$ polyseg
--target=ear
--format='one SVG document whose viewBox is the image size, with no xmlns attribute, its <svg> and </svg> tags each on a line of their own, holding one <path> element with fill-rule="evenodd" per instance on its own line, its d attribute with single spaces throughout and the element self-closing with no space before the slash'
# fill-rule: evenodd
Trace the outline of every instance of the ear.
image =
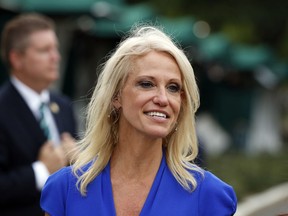
<svg viewBox="0 0 288 216">
<path fill-rule="evenodd" d="M 14 70 L 19 70 L 22 66 L 22 54 L 17 51 L 13 50 L 11 50 L 9 54 L 9 58 L 12 68 L 16 69 Z"/>
<path fill-rule="evenodd" d="M 113 98 L 112 102 L 113 106 L 118 110 L 122 105 L 121 106 L 121 102 L 120 98 L 119 93 Z"/>
<path fill-rule="evenodd" d="M 185 90 L 181 90 L 180 97 L 181 95 L 181 100 L 186 100 L 186 95 L 184 91 Z"/>
</svg>

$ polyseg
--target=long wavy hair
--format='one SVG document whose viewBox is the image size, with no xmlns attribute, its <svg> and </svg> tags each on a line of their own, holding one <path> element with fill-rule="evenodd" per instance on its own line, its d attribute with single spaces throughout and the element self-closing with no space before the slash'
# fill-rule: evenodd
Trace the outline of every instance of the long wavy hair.
<svg viewBox="0 0 288 216">
<path fill-rule="evenodd" d="M 198 153 L 198 149 L 195 125 L 195 113 L 199 106 L 199 94 L 192 66 L 180 46 L 160 28 L 152 26 L 139 26 L 132 29 L 129 35 L 121 41 L 103 66 L 100 74 L 90 102 L 87 108 L 87 113 L 86 129 L 83 137 L 78 144 L 77 154 L 73 166 L 73 173 L 78 177 L 77 186 L 82 195 L 86 195 L 87 191 L 87 186 L 105 167 L 109 161 L 114 148 L 118 141 L 118 115 L 112 104 L 113 99 L 124 85 L 129 73 L 133 67 L 133 58 L 142 56 L 152 51 L 156 51 L 165 52 L 171 55 L 176 61 L 180 69 L 182 78 L 184 97 L 182 100 L 180 113 L 177 122 L 177 132 L 172 133 L 163 140 L 163 145 L 165 145 L 165 154 L 167 163 L 176 180 L 188 191 L 192 191 L 196 188 L 197 183 L 194 177 L 191 173 L 192 170 L 201 172 L 201 169 L 191 162 L 195 159 Z M 89 163 L 88 169 L 83 170 L 83 167 Z"/>
</svg>

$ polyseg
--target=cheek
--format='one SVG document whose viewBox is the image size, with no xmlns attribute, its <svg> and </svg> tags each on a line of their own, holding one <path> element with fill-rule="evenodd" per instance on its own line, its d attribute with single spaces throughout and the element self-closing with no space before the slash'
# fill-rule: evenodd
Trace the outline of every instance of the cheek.
<svg viewBox="0 0 288 216">
<path fill-rule="evenodd" d="M 127 97 L 125 99 L 122 104 L 123 108 L 125 108 L 129 110 L 129 112 L 135 112 L 141 110 L 145 103 L 145 100 L 143 100 L 143 97 L 139 97 L 138 95 L 130 94 L 131 95 L 127 95 Z"/>
<path fill-rule="evenodd" d="M 43 64 L 43 61 L 36 58 L 31 57 L 26 59 L 25 59 L 24 63 L 26 68 L 31 68 L 29 69 L 33 70 L 33 68 L 39 68 L 39 66 Z"/>
<path fill-rule="evenodd" d="M 148 98 L 150 97 L 149 94 L 137 91 L 138 90 L 131 89 L 129 90 L 125 90 L 122 95 L 121 102 L 122 106 L 129 105 L 127 106 L 137 107 L 142 106 L 149 100 Z"/>
<path fill-rule="evenodd" d="M 42 64 L 39 62 L 34 61 L 30 61 L 30 63 L 29 61 L 27 65 L 26 63 L 26 68 L 29 72 L 30 74 L 34 74 L 35 76 L 40 75 L 41 75 L 43 70 L 42 71 L 43 64 Z"/>
<path fill-rule="evenodd" d="M 177 119 L 178 117 L 182 106 L 182 102 L 181 98 L 180 98 L 173 100 L 172 107 L 172 109 L 173 109 Z"/>
</svg>

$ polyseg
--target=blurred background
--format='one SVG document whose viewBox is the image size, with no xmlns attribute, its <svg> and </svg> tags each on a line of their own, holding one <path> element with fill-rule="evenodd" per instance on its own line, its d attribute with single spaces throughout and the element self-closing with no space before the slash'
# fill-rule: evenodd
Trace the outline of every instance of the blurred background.
<svg viewBox="0 0 288 216">
<path fill-rule="evenodd" d="M 67 95 L 73 100 L 79 123 L 79 132 L 84 129 L 84 110 L 96 82 L 100 66 L 105 60 L 105 56 L 112 51 L 125 33 L 135 24 L 144 22 L 163 26 L 165 31 L 172 36 L 183 48 L 190 60 L 196 74 L 201 96 L 201 106 L 197 114 L 197 131 L 200 142 L 202 166 L 211 171 L 233 186 L 241 203 L 251 196 L 288 182 L 288 19 L 288 1 L 284 0 L 273 1 L 269 0 L 264 1 L 248 0 L 237 1 L 227 0 L 168 0 L 164 1 L 158 0 L 51 0 L 47 1 L 33 0 L 0 0 L 0 31 L 8 20 L 21 13 L 28 12 L 37 12 L 42 13 L 52 18 L 56 21 L 62 57 L 61 78 L 52 88 Z M 0 60 L 0 86 L 8 77 L 8 72 Z M 283 211 L 288 211 L 288 199 L 286 195 L 287 208 Z"/>
</svg>

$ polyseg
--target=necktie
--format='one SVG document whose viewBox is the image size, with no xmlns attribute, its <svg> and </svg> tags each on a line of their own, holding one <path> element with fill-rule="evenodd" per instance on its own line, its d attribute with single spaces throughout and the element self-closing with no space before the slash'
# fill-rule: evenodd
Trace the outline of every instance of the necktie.
<svg viewBox="0 0 288 216">
<path fill-rule="evenodd" d="M 45 118 L 45 110 L 47 106 L 45 103 L 41 103 L 40 107 L 39 108 L 39 115 L 40 113 L 39 120 L 40 126 L 44 133 L 48 140 L 49 139 L 51 138 L 51 136 L 48 124 Z"/>
</svg>

